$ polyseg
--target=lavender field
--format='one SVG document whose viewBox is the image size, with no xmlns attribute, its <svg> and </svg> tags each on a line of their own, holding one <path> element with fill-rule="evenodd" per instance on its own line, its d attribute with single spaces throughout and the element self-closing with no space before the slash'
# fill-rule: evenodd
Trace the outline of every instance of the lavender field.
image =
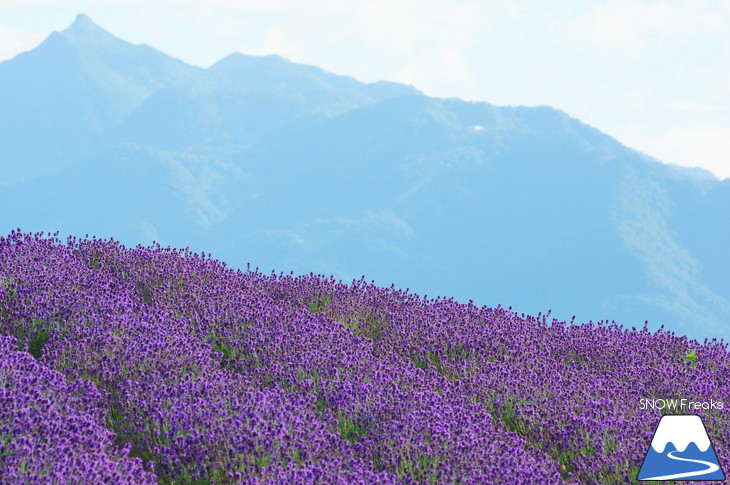
<svg viewBox="0 0 730 485">
<path fill-rule="evenodd" d="M 0 483 L 528 483 L 632 483 L 635 479 L 662 411 L 640 409 L 640 398 L 725 400 L 730 389 L 727 344 L 716 341 L 695 342 L 666 331 L 626 329 L 616 324 L 557 322 L 544 315 L 525 316 L 503 308 L 488 308 L 376 286 L 363 278 L 348 284 L 317 275 L 299 277 L 230 269 L 210 256 L 157 246 L 129 249 L 112 240 L 68 239 L 14 232 L 0 239 Z M 730 423 L 724 410 L 699 411 L 722 465 L 730 460 Z"/>
</svg>

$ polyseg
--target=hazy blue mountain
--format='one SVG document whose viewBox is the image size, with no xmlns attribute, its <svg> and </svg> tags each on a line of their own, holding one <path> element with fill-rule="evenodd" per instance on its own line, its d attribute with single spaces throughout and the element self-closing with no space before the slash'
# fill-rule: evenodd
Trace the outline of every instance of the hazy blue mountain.
<svg viewBox="0 0 730 485">
<path fill-rule="evenodd" d="M 192 91 L 204 84 L 204 71 L 169 57 L 147 46 L 135 46 L 119 39 L 97 26 L 86 15 L 80 15 L 67 30 L 53 33 L 37 48 L 0 64 L 0 144 L 3 148 L 0 163 L 3 182 L 10 182 L 55 168 L 101 148 L 99 139 L 131 114 L 151 95 L 161 89 L 183 89 Z"/>
<path fill-rule="evenodd" d="M 0 204 L 0 233 L 16 228 L 113 237 L 131 245 L 153 241 L 210 252 L 234 266 L 245 267 L 247 262 L 264 270 L 327 273 L 345 279 L 366 277 L 379 283 L 491 305 L 502 304 L 533 315 L 551 309 L 560 319 L 615 320 L 628 326 L 661 325 L 694 337 L 730 337 L 730 218 L 730 180 L 719 181 L 706 172 L 666 165 L 628 148 L 599 131 L 550 107 L 507 107 L 426 97 L 413 87 L 384 82 L 369 84 L 276 57 L 232 54 L 207 69 L 190 66 L 146 46 L 134 46 L 114 37 L 81 14 L 70 28 L 50 35 L 39 47 L 0 64 Z"/>
</svg>

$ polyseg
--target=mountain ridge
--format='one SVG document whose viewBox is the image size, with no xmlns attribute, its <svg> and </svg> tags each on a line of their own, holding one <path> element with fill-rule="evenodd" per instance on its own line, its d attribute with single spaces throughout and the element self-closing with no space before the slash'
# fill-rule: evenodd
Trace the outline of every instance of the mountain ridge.
<svg viewBox="0 0 730 485">
<path fill-rule="evenodd" d="M 232 264 L 303 273 L 320 272 L 348 279 L 365 275 L 386 285 L 393 283 L 419 291 L 508 306 L 533 314 L 552 308 L 559 319 L 614 320 L 639 327 L 645 320 L 696 336 L 729 336 L 730 296 L 728 245 L 730 224 L 723 212 L 730 202 L 730 182 L 707 177 L 705 173 L 665 165 L 555 108 L 512 106 L 429 97 L 412 87 L 388 82 L 366 83 L 273 56 L 228 55 L 207 69 L 191 66 L 147 46 L 136 46 L 118 39 L 81 14 L 67 30 L 51 34 L 39 47 L 0 64 L 0 203 L 14 209 L 0 216 L 3 227 L 116 237 L 129 244 L 159 242 L 211 252 Z M 63 63 L 46 51 L 61 48 L 74 62 Z M 98 36 L 107 39 L 96 46 L 77 46 Z"/>
</svg>

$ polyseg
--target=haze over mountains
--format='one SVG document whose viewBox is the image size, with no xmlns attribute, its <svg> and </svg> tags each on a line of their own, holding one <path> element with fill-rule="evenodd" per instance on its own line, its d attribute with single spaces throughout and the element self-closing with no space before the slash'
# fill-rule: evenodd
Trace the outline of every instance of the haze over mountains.
<svg viewBox="0 0 730 485">
<path fill-rule="evenodd" d="M 387 82 L 368 84 L 274 56 L 254 57 L 234 53 L 207 69 L 191 66 L 144 45 L 138 46 L 119 40 L 81 14 L 67 30 L 52 33 L 40 46 L 0 65 L 0 234 L 17 228 L 114 238 L 131 245 L 153 241 L 207 252 L 237 268 L 250 263 L 265 270 L 325 273 L 347 280 L 365 275 L 378 283 L 495 306 L 501 304 L 531 314 L 550 309 L 561 319 L 610 320 L 639 328 L 645 320 L 693 337 L 730 337 L 730 218 L 730 180 L 719 181 L 707 172 L 665 165 L 550 107 L 505 107 L 425 96 L 413 87 Z"/>
</svg>

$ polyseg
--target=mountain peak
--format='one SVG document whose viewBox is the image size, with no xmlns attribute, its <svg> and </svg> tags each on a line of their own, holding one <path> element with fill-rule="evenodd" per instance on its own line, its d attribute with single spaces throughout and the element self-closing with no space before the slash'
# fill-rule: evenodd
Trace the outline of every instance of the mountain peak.
<svg viewBox="0 0 730 485">
<path fill-rule="evenodd" d="M 119 39 L 109 32 L 95 23 L 88 15 L 81 13 L 76 16 L 73 23 L 67 28 L 60 32 L 61 36 L 75 45 L 82 48 L 96 50 L 100 48 L 108 48 L 113 45 L 129 45 L 128 43 Z"/>
<path fill-rule="evenodd" d="M 225 71 L 250 68 L 253 66 L 259 66 L 266 65 L 270 66 L 277 65 L 281 66 L 294 64 L 277 54 L 260 56 L 252 55 L 247 55 L 239 52 L 235 52 L 228 55 L 211 66 L 214 71 Z"/>
<path fill-rule="evenodd" d="M 77 33 L 85 33 L 102 32 L 106 33 L 106 31 L 95 23 L 93 21 L 87 14 L 79 13 L 76 17 L 74 22 L 65 30 Z"/>
<path fill-rule="evenodd" d="M 87 14 L 79 13 L 72 24 L 60 31 L 53 32 L 43 43 L 44 48 L 59 49 L 66 50 L 70 48 L 76 55 L 80 55 L 87 60 L 94 59 L 94 63 L 110 55 L 118 57 L 129 58 L 139 55 L 142 51 L 139 47 L 119 38 L 94 22 Z M 137 62 L 142 62 L 138 58 Z"/>
<path fill-rule="evenodd" d="M 88 24 L 93 24 L 95 25 L 91 18 L 87 15 L 83 13 L 79 13 L 76 17 L 74 22 L 71 26 L 82 26 Z"/>
</svg>

